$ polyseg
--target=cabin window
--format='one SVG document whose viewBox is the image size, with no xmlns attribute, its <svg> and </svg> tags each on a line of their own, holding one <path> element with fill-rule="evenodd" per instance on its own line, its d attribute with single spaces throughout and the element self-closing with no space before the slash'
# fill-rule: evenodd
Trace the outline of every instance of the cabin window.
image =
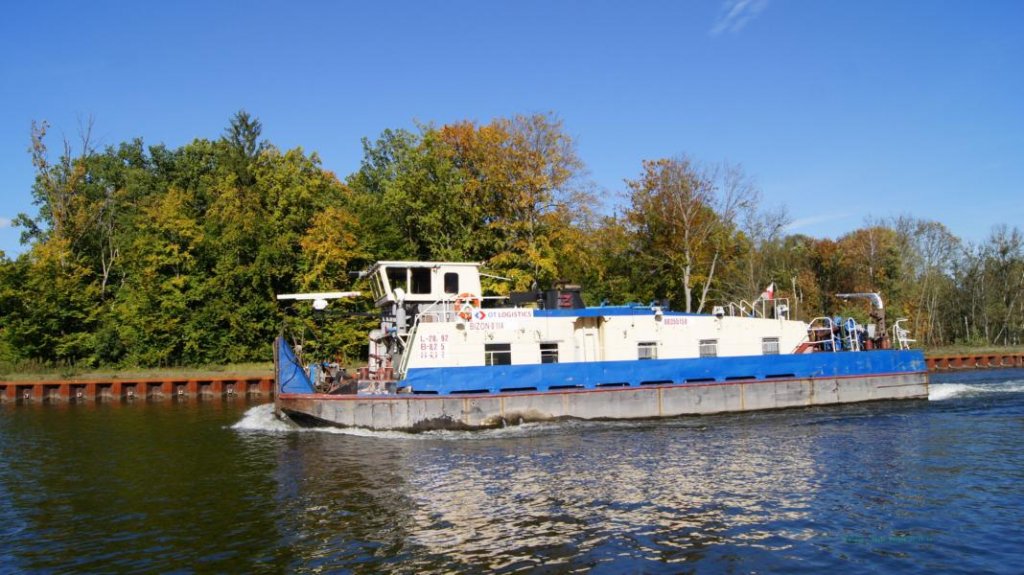
<svg viewBox="0 0 1024 575">
<path fill-rule="evenodd" d="M 443 275 L 444 281 L 444 290 L 446 294 L 456 294 L 460 293 L 459 286 L 459 274 L 454 272 L 448 272 Z"/>
<path fill-rule="evenodd" d="M 762 355 L 779 355 L 779 337 L 767 337 L 762 339 Z"/>
<path fill-rule="evenodd" d="M 489 366 L 496 365 L 511 365 L 511 344 L 507 343 L 490 343 L 485 345 L 485 365 Z"/>
<path fill-rule="evenodd" d="M 717 340 L 712 339 L 710 340 L 699 340 L 699 354 L 701 358 L 710 357 L 717 357 Z"/>
<path fill-rule="evenodd" d="M 408 294 L 408 268 L 389 268 L 387 270 L 388 283 L 392 293 L 399 289 Z"/>
<path fill-rule="evenodd" d="M 551 343 L 540 343 L 541 364 L 559 363 L 558 343 L 553 342 Z"/>
<path fill-rule="evenodd" d="M 429 294 L 432 292 L 431 285 L 431 268 L 410 268 L 411 286 L 411 293 L 416 294 Z"/>
<path fill-rule="evenodd" d="M 371 289 L 373 294 L 374 300 L 378 300 L 384 297 L 385 291 L 381 278 L 381 274 L 377 273 L 373 273 L 371 280 Z"/>
<path fill-rule="evenodd" d="M 657 342 L 638 342 L 638 360 L 644 360 L 657 359 Z"/>
</svg>

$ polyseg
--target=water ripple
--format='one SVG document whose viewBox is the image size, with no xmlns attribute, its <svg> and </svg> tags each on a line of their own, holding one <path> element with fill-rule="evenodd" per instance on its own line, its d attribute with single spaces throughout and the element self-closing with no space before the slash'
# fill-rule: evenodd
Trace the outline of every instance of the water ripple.
<svg viewBox="0 0 1024 575">
<path fill-rule="evenodd" d="M 1024 425 L 1024 376 L 990 372 L 936 377 L 931 402 L 894 402 L 633 423 L 566 422 L 531 424 L 481 432 L 387 433 L 360 431 L 301 431 L 274 416 L 271 406 L 225 405 L 0 410 L 0 541 L 0 572 L 127 572 L 380 573 L 769 572 L 878 571 L 898 573 L 943 572 L 1013 572 L 1023 559 L 1020 515 L 1024 510 L 1024 448 L 1017 440 Z"/>
</svg>

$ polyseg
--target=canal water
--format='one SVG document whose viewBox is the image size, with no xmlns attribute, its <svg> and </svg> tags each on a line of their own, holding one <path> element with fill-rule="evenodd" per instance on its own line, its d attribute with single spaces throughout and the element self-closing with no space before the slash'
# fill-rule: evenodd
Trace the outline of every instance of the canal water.
<svg viewBox="0 0 1024 575">
<path fill-rule="evenodd" d="M 228 402 L 79 406 L 0 407 L 0 573 L 235 573 L 408 573 L 441 572 L 747 573 L 751 572 L 1020 573 L 1024 558 L 1024 369 L 935 375 L 930 401 L 894 402 L 680 419 L 659 422 L 531 424 L 484 432 L 398 433 L 299 431 L 273 417 L 270 406 Z"/>
</svg>

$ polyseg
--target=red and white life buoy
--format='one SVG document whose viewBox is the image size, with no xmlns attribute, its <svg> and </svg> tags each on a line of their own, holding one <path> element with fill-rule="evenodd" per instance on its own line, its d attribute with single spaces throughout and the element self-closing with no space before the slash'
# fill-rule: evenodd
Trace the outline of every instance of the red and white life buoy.
<svg viewBox="0 0 1024 575">
<path fill-rule="evenodd" d="M 453 308 L 458 317 L 466 321 L 470 321 L 475 313 L 480 307 L 481 304 L 479 296 L 465 292 L 458 295 L 454 302 Z"/>
</svg>

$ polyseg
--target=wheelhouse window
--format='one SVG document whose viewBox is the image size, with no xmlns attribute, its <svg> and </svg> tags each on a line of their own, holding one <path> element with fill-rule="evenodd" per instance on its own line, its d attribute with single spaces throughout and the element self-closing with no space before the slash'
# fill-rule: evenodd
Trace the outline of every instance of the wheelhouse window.
<svg viewBox="0 0 1024 575">
<path fill-rule="evenodd" d="M 382 298 L 386 292 L 382 280 L 382 274 L 378 272 L 372 275 L 370 280 L 372 293 L 375 301 Z"/>
<path fill-rule="evenodd" d="M 445 294 L 456 294 L 460 293 L 459 286 L 459 274 L 454 272 L 445 272 L 443 279 Z"/>
<path fill-rule="evenodd" d="M 489 343 L 485 345 L 485 365 L 489 366 L 496 365 L 511 365 L 511 344 L 507 343 Z"/>
<path fill-rule="evenodd" d="M 432 292 L 431 285 L 431 268 L 410 268 L 411 288 L 411 293 L 416 294 L 429 294 Z"/>
<path fill-rule="evenodd" d="M 541 343 L 540 346 L 541 364 L 558 363 L 559 361 L 558 343 L 554 342 L 549 343 Z"/>
<path fill-rule="evenodd" d="M 386 271 L 389 285 L 393 294 L 397 289 L 401 289 L 404 292 L 408 292 L 408 268 L 396 268 L 388 267 Z"/>
<path fill-rule="evenodd" d="M 779 355 L 779 338 L 775 337 L 767 337 L 762 339 L 762 355 Z"/>
<path fill-rule="evenodd" d="M 699 353 L 700 357 L 717 357 L 717 340 L 712 339 L 708 340 L 699 340 Z"/>
<path fill-rule="evenodd" d="M 637 347 L 638 351 L 638 360 L 644 360 L 657 359 L 657 342 L 639 342 Z"/>
</svg>

